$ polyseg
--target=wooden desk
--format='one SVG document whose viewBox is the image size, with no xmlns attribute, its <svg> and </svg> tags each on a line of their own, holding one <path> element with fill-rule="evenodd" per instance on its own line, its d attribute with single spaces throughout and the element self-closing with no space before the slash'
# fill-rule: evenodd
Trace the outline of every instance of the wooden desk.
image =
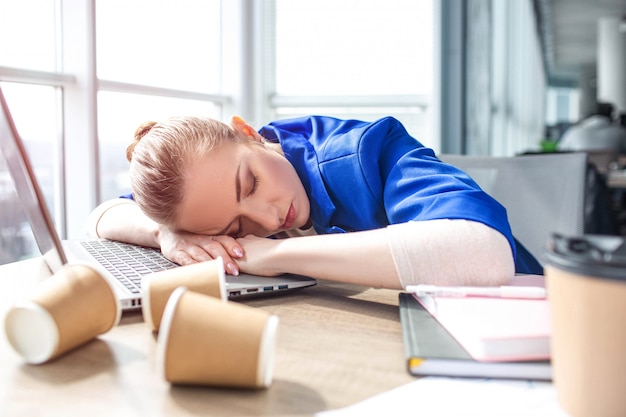
<svg viewBox="0 0 626 417">
<path fill-rule="evenodd" d="M 318 285 L 293 294 L 247 301 L 246 304 L 267 310 L 280 317 L 273 385 L 265 390 L 241 390 L 172 386 L 158 374 L 155 358 L 156 344 L 155 336 L 144 323 L 140 312 L 125 314 L 117 327 L 84 346 L 50 363 L 36 366 L 25 364 L 8 343 L 2 329 L 0 340 L 0 415 L 13 416 L 21 415 L 96 416 L 218 416 L 312 415 L 319 411 L 344 407 L 414 380 L 406 371 L 398 306 L 398 291 L 384 290 L 321 281 Z M 15 301 L 26 296 L 31 288 L 50 274 L 42 259 L 34 259 L 0 266 L 0 312 L 3 330 L 5 314 Z"/>
</svg>

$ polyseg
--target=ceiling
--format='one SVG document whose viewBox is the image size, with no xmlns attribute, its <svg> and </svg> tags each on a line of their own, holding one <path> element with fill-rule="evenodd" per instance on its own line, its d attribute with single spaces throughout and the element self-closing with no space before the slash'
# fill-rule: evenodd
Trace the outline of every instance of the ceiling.
<svg viewBox="0 0 626 417">
<path fill-rule="evenodd" d="M 587 68 L 596 68 L 597 37 L 597 23 L 600 18 L 626 16 L 626 0 L 535 0 L 549 79 L 551 85 L 577 85 L 580 72 Z"/>
</svg>

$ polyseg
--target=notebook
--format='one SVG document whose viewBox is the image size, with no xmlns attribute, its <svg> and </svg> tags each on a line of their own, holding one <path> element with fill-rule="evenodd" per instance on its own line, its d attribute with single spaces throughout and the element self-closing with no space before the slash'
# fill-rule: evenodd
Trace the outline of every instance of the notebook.
<svg viewBox="0 0 626 417">
<path fill-rule="evenodd" d="M 411 293 L 399 293 L 400 316 L 407 369 L 409 373 L 416 376 L 439 376 L 485 378 L 552 380 L 552 369 L 550 360 L 520 361 L 505 361 L 485 362 L 474 359 L 463 347 L 417 300 Z"/>
<path fill-rule="evenodd" d="M 509 298 L 477 296 L 454 297 L 446 296 L 416 296 L 417 301 L 453 336 L 474 359 L 484 361 L 543 360 L 550 358 L 550 340 L 551 332 L 549 304 L 547 298 L 537 299 Z M 514 277 L 509 285 L 519 287 L 524 286 L 545 287 L 544 277 L 537 275 L 519 275 Z"/>
<path fill-rule="evenodd" d="M 61 240 L 55 228 L 23 143 L 18 133 L 1 89 L 0 90 L 0 148 L 4 155 L 19 198 L 25 210 L 39 249 L 51 271 L 55 272 L 68 262 L 86 262 L 94 267 L 111 282 L 123 310 L 141 309 L 141 289 L 139 288 L 141 277 L 152 272 L 179 266 L 165 258 L 158 249 L 144 247 L 106 240 L 81 241 L 77 240 Z M 292 274 L 287 274 L 276 277 L 264 277 L 241 273 L 239 276 L 226 275 L 226 286 L 229 299 L 235 299 L 280 294 L 293 290 L 312 286 L 318 283 L 313 278 Z"/>
</svg>

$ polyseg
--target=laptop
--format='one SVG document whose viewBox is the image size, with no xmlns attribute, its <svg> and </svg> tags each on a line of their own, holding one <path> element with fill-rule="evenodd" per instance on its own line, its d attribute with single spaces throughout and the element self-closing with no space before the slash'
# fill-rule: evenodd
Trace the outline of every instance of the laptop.
<svg viewBox="0 0 626 417">
<path fill-rule="evenodd" d="M 93 240 L 61 240 L 56 230 L 24 145 L 17 131 L 1 89 L 0 90 L 0 149 L 4 155 L 19 198 L 25 210 L 37 244 L 48 266 L 53 273 L 69 262 L 80 262 L 87 263 L 95 268 L 112 283 L 123 310 L 141 309 L 141 277 L 150 273 L 180 266 L 169 260 L 156 249 L 103 239 Z M 229 299 L 233 300 L 252 297 L 281 294 L 294 290 L 312 286 L 318 283 L 313 278 L 292 274 L 286 274 L 276 277 L 266 277 L 247 274 L 242 274 L 238 276 L 226 275 L 226 287 Z"/>
</svg>

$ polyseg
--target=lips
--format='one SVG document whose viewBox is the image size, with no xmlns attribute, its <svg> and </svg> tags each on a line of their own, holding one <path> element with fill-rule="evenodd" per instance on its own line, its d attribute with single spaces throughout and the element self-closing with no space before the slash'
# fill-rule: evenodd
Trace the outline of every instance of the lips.
<svg viewBox="0 0 626 417">
<path fill-rule="evenodd" d="M 294 207 L 292 203 L 289 208 L 284 224 L 280 228 L 285 230 L 289 229 L 292 226 L 296 218 L 296 212 Z"/>
</svg>

